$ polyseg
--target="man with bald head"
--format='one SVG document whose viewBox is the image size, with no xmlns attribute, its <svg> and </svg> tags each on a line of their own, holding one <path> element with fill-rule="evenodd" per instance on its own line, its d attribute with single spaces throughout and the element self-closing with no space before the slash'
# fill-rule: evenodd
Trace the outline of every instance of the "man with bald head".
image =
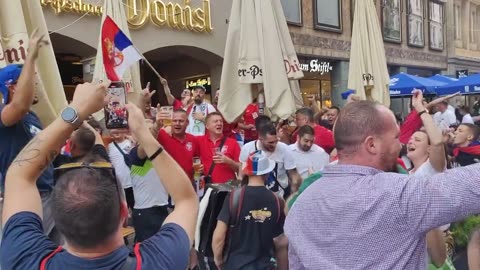
<svg viewBox="0 0 480 270">
<path fill-rule="evenodd" d="M 393 113 L 384 106 L 368 101 L 359 101 L 348 104 L 340 113 L 334 127 L 334 135 L 339 158 L 338 164 L 325 167 L 322 177 L 303 192 L 291 209 L 285 223 L 285 232 L 289 240 L 289 255 L 290 269 L 382 269 L 415 270 L 427 268 L 426 233 L 430 230 L 480 212 L 480 164 L 453 170 L 430 177 L 392 173 L 395 169 L 401 146 L 399 140 L 399 128 Z M 427 117 L 426 113 L 421 112 L 419 117 Z M 423 98 L 417 92 L 415 98 Z"/>
</svg>

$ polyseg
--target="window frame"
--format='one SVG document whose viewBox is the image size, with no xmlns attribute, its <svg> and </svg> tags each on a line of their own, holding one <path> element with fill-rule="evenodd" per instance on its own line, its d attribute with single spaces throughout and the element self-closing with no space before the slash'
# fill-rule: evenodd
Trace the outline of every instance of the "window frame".
<svg viewBox="0 0 480 270">
<path fill-rule="evenodd" d="M 429 35 L 428 33 L 429 41 L 429 47 L 431 50 L 440 51 L 444 51 L 445 49 L 445 27 L 444 29 L 445 21 L 445 5 L 441 1 L 435 0 L 429 0 L 428 3 L 428 25 Z M 434 24 L 439 25 L 440 25 L 441 29 L 442 39 L 442 48 L 433 47 L 432 38 L 431 40 L 432 34 L 432 29 Z M 432 17 L 432 5 L 434 4 L 438 4 L 441 8 L 441 13 L 442 22 L 438 22 L 433 20 Z"/>
<path fill-rule="evenodd" d="M 314 14 L 313 19 L 314 29 L 318 30 L 322 30 L 331 32 L 342 33 L 343 31 L 343 21 L 342 0 L 334 0 L 337 2 L 338 6 L 338 12 L 339 26 L 323 24 L 318 21 L 319 17 L 317 11 L 318 0 L 312 0 L 313 4 L 313 12 Z"/>
<path fill-rule="evenodd" d="M 382 32 L 383 40 L 386 42 L 392 43 L 401 44 L 403 40 L 402 33 L 403 33 L 402 16 L 403 8 L 402 4 L 403 4 L 401 0 L 395 0 L 399 2 L 398 10 L 399 16 L 400 33 L 400 37 L 401 38 L 397 39 L 386 37 L 385 32 L 385 22 L 384 9 L 386 9 L 386 7 L 384 3 L 387 1 L 393 1 L 391 0 L 381 0 L 381 12 Z"/>
<path fill-rule="evenodd" d="M 298 22 L 292 21 L 289 20 L 285 14 L 285 12 L 284 10 L 284 14 L 287 24 L 290 25 L 299 26 L 303 26 L 303 5 L 302 0 L 296 0 L 298 3 L 299 13 L 299 17 L 300 17 Z M 282 9 L 285 10 L 282 4 L 282 1 L 280 1 L 282 6 Z M 287 0 L 290 1 L 294 1 L 292 0 Z"/>
<path fill-rule="evenodd" d="M 407 18 L 406 24 L 407 22 L 407 42 L 408 46 L 420 48 L 424 48 L 426 44 L 425 37 L 425 22 L 424 24 L 425 18 L 425 4 L 423 0 L 420 0 L 419 3 L 421 3 L 421 7 L 422 11 L 421 14 L 414 14 L 411 10 L 411 1 L 413 0 L 407 0 L 407 10 L 406 14 Z M 422 32 L 423 40 L 422 45 L 414 43 L 412 43 L 410 39 L 410 35 L 412 31 L 410 24 L 410 18 L 412 17 L 420 18 L 420 20 L 422 25 L 421 30 L 422 28 Z"/>
</svg>

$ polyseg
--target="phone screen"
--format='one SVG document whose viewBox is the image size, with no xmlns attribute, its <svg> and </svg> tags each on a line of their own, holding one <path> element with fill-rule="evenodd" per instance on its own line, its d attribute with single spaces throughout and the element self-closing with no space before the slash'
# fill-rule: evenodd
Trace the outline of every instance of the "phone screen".
<svg viewBox="0 0 480 270">
<path fill-rule="evenodd" d="M 123 82 L 112 82 L 108 89 L 107 97 L 108 99 L 108 104 L 104 107 L 105 119 L 107 129 L 119 129 L 128 127 L 128 117 L 127 112 L 125 106 L 127 102 L 126 96 L 125 87 Z"/>
</svg>

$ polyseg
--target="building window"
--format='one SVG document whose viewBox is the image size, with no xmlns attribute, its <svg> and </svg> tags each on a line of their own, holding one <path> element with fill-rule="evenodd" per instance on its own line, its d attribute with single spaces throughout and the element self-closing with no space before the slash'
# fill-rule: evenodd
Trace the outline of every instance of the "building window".
<svg viewBox="0 0 480 270">
<path fill-rule="evenodd" d="M 454 6 L 454 28 L 455 40 L 461 40 L 461 29 L 460 10 L 460 5 L 456 4 Z"/>
<path fill-rule="evenodd" d="M 401 43 L 402 39 L 401 32 L 401 0 L 382 0 L 382 14 L 383 36 L 385 41 L 393 42 L 397 43 Z"/>
<path fill-rule="evenodd" d="M 302 25 L 302 7 L 301 0 L 281 0 L 281 2 L 286 19 L 289 24 L 300 25 Z"/>
<path fill-rule="evenodd" d="M 425 47 L 424 34 L 424 13 L 423 0 L 408 0 L 408 40 L 408 44 L 412 46 L 421 47 Z"/>
<path fill-rule="evenodd" d="M 326 31 L 342 32 L 342 11 L 341 0 L 314 0 L 314 27 L 317 29 L 328 30 Z"/>
<path fill-rule="evenodd" d="M 442 3 L 431 0 L 429 3 L 429 32 L 430 48 L 436 50 L 444 50 L 444 33 L 443 29 L 444 15 L 444 7 Z"/>
</svg>

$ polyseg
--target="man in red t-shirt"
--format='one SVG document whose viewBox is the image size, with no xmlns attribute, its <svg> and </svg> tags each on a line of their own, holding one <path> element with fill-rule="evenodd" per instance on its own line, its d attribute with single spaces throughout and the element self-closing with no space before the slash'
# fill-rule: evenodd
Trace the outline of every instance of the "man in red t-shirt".
<svg viewBox="0 0 480 270">
<path fill-rule="evenodd" d="M 173 112 L 173 116 L 171 130 L 171 134 L 167 133 L 164 129 L 160 129 L 158 132 L 157 140 L 172 157 L 182 168 L 192 181 L 193 179 L 194 172 L 193 165 L 193 158 L 199 156 L 199 152 L 196 140 L 193 135 L 185 133 L 188 125 L 188 119 L 186 111 L 178 109 Z M 157 117 L 156 129 L 162 126 L 162 120 L 164 120 L 163 114 L 159 113 Z"/>
<path fill-rule="evenodd" d="M 238 125 L 238 123 L 236 122 L 229 123 L 225 121 L 224 117 L 223 120 L 223 135 L 231 138 L 236 140 L 236 134 L 235 130 L 237 129 Z M 217 105 L 218 105 L 218 100 L 220 93 L 220 89 L 217 89 L 214 99 L 213 107 L 219 112 Z"/>
<path fill-rule="evenodd" d="M 224 183 L 230 180 L 236 179 L 236 174 L 239 170 L 240 166 L 239 158 L 240 152 L 240 148 L 236 140 L 223 136 L 223 118 L 221 114 L 217 112 L 213 112 L 208 114 L 205 120 L 206 126 L 206 134 L 203 136 L 196 137 L 198 145 L 201 161 L 204 166 L 204 174 L 207 175 L 212 165 L 216 164 L 211 175 L 212 183 Z M 224 140 L 223 147 L 219 148 Z"/>
<path fill-rule="evenodd" d="M 239 123 L 239 127 L 244 130 L 244 142 L 245 144 L 251 141 L 258 139 L 258 136 L 257 131 L 255 127 L 255 120 L 258 118 L 259 114 L 258 110 L 258 106 L 256 103 L 252 103 L 247 106 L 247 107 L 243 115 L 243 123 Z"/>
<path fill-rule="evenodd" d="M 315 139 L 314 143 L 323 148 L 327 153 L 331 153 L 331 151 L 335 148 L 335 144 L 333 135 L 332 131 L 331 131 L 324 127 L 314 123 L 314 115 L 313 111 L 309 108 L 302 108 L 296 111 L 296 119 L 297 129 L 292 135 L 291 139 L 291 143 L 295 143 L 297 141 L 297 137 L 298 129 L 303 126 L 307 124 L 314 128 L 315 134 Z"/>
</svg>

